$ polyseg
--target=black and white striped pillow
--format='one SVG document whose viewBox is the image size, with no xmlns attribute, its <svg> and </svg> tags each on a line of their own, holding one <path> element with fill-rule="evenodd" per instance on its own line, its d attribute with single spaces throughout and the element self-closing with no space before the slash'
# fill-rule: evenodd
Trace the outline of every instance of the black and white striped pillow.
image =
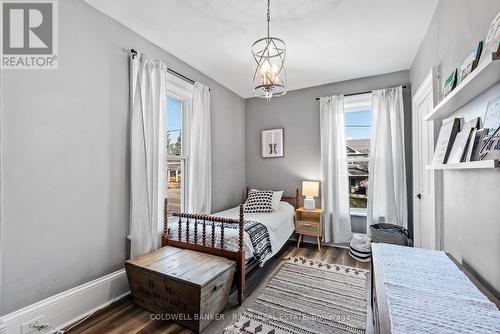
<svg viewBox="0 0 500 334">
<path fill-rule="evenodd" d="M 249 194 L 244 206 L 244 213 L 268 213 L 272 212 L 272 205 L 273 191 L 261 191 L 251 190 Z"/>
</svg>

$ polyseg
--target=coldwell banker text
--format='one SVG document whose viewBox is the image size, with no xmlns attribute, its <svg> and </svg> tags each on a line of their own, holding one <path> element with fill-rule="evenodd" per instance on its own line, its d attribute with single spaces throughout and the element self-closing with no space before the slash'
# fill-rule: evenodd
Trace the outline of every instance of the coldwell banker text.
<svg viewBox="0 0 500 334">
<path fill-rule="evenodd" d="M 57 69 L 58 63 L 58 23 L 57 0 L 6 1 L 8 0 L 1 0 L 2 30 L 1 40 L 2 52 L 2 60 L 0 65 L 2 69 Z"/>
</svg>

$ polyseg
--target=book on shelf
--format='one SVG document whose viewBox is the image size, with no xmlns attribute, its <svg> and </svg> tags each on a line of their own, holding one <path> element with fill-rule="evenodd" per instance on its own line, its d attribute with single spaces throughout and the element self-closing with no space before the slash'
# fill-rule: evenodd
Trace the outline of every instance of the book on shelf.
<svg viewBox="0 0 500 334">
<path fill-rule="evenodd" d="M 466 161 L 476 161 L 480 160 L 480 156 L 479 153 L 483 142 L 485 137 L 488 130 L 486 129 L 476 129 L 471 137 L 471 144 L 469 148 Z"/>
<path fill-rule="evenodd" d="M 485 117 L 484 124 L 484 128 L 487 128 L 489 133 L 487 134 L 491 135 L 500 125 L 500 95 L 494 99 L 488 102 Z"/>
<path fill-rule="evenodd" d="M 442 91 L 443 98 L 447 96 L 456 86 L 457 82 L 457 69 L 454 69 L 452 73 L 449 75 L 444 84 L 443 89 L 443 93 Z"/>
<path fill-rule="evenodd" d="M 469 127 L 464 127 L 462 131 L 457 134 L 452 147 L 447 163 L 458 163 L 463 162 L 467 152 L 467 145 L 471 139 L 471 135 L 474 129 L 475 128 Z"/>
<path fill-rule="evenodd" d="M 471 161 L 472 152 L 475 141 L 477 131 L 480 131 L 476 129 L 473 129 L 471 135 L 470 134 L 470 139 L 467 145 L 466 152 L 464 157 L 464 161 L 467 162 Z"/>
<path fill-rule="evenodd" d="M 493 159 L 500 160 L 500 125 L 493 133 L 493 134 L 489 136 L 485 136 L 479 154 L 481 160 L 491 160 Z"/>
<path fill-rule="evenodd" d="M 500 136 L 493 136 L 488 139 L 488 140 L 484 146 L 481 151 L 481 160 L 500 160 Z"/>
<path fill-rule="evenodd" d="M 433 159 L 433 164 L 437 165 L 446 163 L 451 151 L 452 146 L 456 136 L 460 129 L 461 118 L 455 118 L 448 121 L 442 125 L 439 134 Z"/>
<path fill-rule="evenodd" d="M 457 78 L 457 86 L 461 82 L 477 67 L 481 54 L 483 46 L 483 41 L 480 41 L 475 47 L 475 48 L 470 51 L 464 59 L 458 69 Z"/>
<path fill-rule="evenodd" d="M 476 117 L 465 123 L 462 129 L 470 128 L 479 129 L 480 123 L 480 117 Z"/>
<path fill-rule="evenodd" d="M 455 140 L 449 157 L 447 163 L 458 163 L 467 161 L 468 155 L 473 143 L 476 130 L 479 128 L 481 118 L 477 117 L 472 119 L 464 124 L 461 131 L 457 135 Z"/>
</svg>

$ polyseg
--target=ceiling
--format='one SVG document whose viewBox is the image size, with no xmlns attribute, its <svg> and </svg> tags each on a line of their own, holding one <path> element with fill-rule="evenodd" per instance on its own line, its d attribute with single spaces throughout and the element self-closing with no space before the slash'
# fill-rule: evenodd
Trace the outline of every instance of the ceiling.
<svg viewBox="0 0 500 334">
<path fill-rule="evenodd" d="M 439 0 L 271 0 L 271 35 L 284 39 L 287 44 L 287 59 L 286 66 L 289 90 L 302 88 L 401 70 L 409 69 Z M 252 82 L 253 66 L 250 48 L 252 43 L 266 34 L 266 0 L 86 0 L 85 1 L 215 80 L 244 98 L 252 96 Z"/>
</svg>

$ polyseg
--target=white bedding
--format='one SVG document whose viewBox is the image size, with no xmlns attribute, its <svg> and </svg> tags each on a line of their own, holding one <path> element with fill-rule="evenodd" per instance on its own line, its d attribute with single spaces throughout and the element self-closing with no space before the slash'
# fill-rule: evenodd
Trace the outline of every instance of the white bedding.
<svg viewBox="0 0 500 334">
<path fill-rule="evenodd" d="M 272 249 L 272 253 L 265 259 L 266 261 L 277 253 L 283 246 L 288 239 L 289 239 L 295 228 L 294 225 L 295 210 L 293 206 L 287 202 L 281 201 L 278 206 L 277 210 L 270 213 L 245 213 L 244 218 L 250 221 L 256 221 L 266 226 L 268 230 Z M 227 218 L 239 219 L 239 206 L 231 209 L 212 214 L 216 216 Z M 246 234 L 245 238 L 249 238 Z"/>
<path fill-rule="evenodd" d="M 261 223 L 267 228 L 271 245 L 272 252 L 263 259 L 262 264 L 278 252 L 289 238 L 294 230 L 294 223 L 295 211 L 293 206 L 286 202 L 279 202 L 277 210 L 270 213 L 245 213 L 244 217 L 245 221 L 255 221 Z M 238 229 L 225 228 L 224 245 L 224 249 L 231 251 L 238 251 L 239 247 L 239 236 Z M 239 207 L 235 207 L 230 209 L 212 214 L 214 216 L 234 219 L 239 220 Z M 248 260 L 252 258 L 254 253 L 252 243 L 248 234 L 244 232 L 244 241 L 245 259 Z M 177 239 L 178 235 L 178 223 L 173 221 L 169 223 L 169 230 L 170 238 Z M 207 245 L 211 245 L 211 226 L 207 222 L 206 231 L 206 241 Z M 215 243 L 216 247 L 220 247 L 220 228 L 215 227 Z M 198 244 L 202 243 L 202 227 L 198 224 Z M 190 226 L 190 242 L 194 241 L 194 231 L 192 226 Z M 186 224 L 183 223 L 181 240 L 185 242 L 185 228 Z"/>
</svg>

